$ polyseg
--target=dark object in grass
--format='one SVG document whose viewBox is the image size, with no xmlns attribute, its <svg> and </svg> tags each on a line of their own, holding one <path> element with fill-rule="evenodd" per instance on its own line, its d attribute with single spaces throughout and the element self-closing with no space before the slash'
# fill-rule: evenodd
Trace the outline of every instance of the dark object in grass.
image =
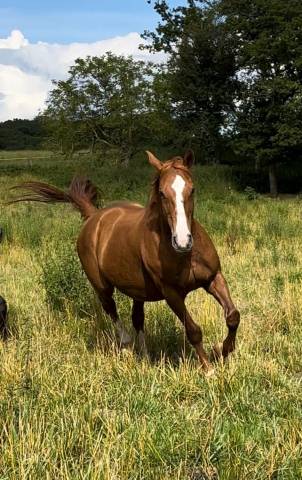
<svg viewBox="0 0 302 480">
<path fill-rule="evenodd" d="M 205 230 L 194 218 L 194 191 L 191 167 L 194 159 L 192 151 L 188 151 L 183 157 L 175 157 L 163 163 L 150 152 L 147 152 L 149 162 L 156 170 L 149 200 L 145 208 L 135 203 L 127 202 L 116 202 L 104 208 L 96 208 L 97 189 L 89 180 L 79 177 L 74 178 L 67 192 L 41 182 L 27 182 L 18 186 L 28 192 L 10 202 L 33 201 L 48 203 L 71 203 L 82 215 L 84 223 L 77 242 L 78 253 L 84 270 L 95 290 L 105 311 L 111 318 L 115 326 L 120 345 L 125 347 L 131 343 L 131 338 L 120 321 L 113 296 L 114 287 L 133 299 L 132 322 L 137 334 L 138 347 L 141 353 L 147 352 L 144 337 L 144 302 L 165 300 L 184 325 L 188 339 L 195 349 L 205 373 L 209 375 L 214 372 L 203 346 L 201 329 L 194 321 L 185 305 L 185 298 L 189 292 L 201 287 L 214 297 L 223 308 L 228 331 L 227 335 L 222 345 L 215 346 L 213 350 L 214 359 L 225 358 L 234 350 L 237 327 L 240 320 L 240 316 L 232 301 L 227 284 L 221 271 L 220 261 L 214 245 Z"/>
<path fill-rule="evenodd" d="M 0 244 L 2 242 L 4 234 L 3 229 L 4 228 L 0 227 Z"/>
<path fill-rule="evenodd" d="M 8 336 L 8 327 L 7 322 L 8 312 L 6 300 L 1 296 L 0 297 L 0 334 L 3 340 L 6 340 Z"/>
</svg>

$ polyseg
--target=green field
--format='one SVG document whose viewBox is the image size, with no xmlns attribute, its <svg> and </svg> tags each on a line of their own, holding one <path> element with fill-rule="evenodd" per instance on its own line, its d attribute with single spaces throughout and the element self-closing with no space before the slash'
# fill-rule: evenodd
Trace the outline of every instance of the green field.
<svg viewBox="0 0 302 480">
<path fill-rule="evenodd" d="M 215 241 L 234 300 L 241 312 L 242 320 L 238 336 L 238 347 L 227 367 L 218 366 L 216 376 L 209 379 L 204 378 L 179 322 L 163 302 L 148 304 L 146 310 L 146 332 L 151 361 L 140 360 L 135 354 L 119 352 L 116 347 L 112 326 L 101 310 L 81 271 L 75 252 L 75 242 L 81 223 L 79 215 L 70 205 L 15 204 L 1 207 L 0 224 L 6 233 L 1 248 L 1 293 L 9 303 L 11 338 L 0 346 L 1 365 L 0 374 L 0 479 L 180 480 L 227 480 L 302 479 L 302 250 L 302 199 L 272 200 L 268 198 L 249 199 L 246 194 L 237 191 L 228 169 L 218 167 L 195 167 L 196 215 Z M 0 183 L 1 199 L 8 199 L 8 188 L 23 180 L 36 179 L 66 187 L 75 173 L 87 173 L 100 188 L 103 202 L 124 198 L 146 202 L 152 171 L 143 157 L 134 168 L 109 167 L 106 162 L 84 156 L 72 160 L 34 157 L 23 152 L 21 160 L 18 152 L 7 157 L 4 152 L 0 156 Z M 194 318 L 202 325 L 207 349 L 226 334 L 222 311 L 212 298 L 201 290 L 188 296 L 187 304 Z M 130 327 L 130 300 L 117 293 L 118 309 L 123 320 Z"/>
</svg>

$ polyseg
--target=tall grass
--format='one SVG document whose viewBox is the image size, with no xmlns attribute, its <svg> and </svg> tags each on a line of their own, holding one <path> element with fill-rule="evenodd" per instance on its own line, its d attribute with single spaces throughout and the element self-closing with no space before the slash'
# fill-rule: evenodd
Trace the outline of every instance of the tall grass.
<svg viewBox="0 0 302 480">
<path fill-rule="evenodd" d="M 196 216 L 205 226 L 215 241 L 233 297 L 242 314 L 237 350 L 227 367 L 218 366 L 215 379 L 206 380 L 202 374 L 180 324 L 163 302 L 148 304 L 146 310 L 147 343 L 151 354 L 151 361 L 140 360 L 135 354 L 124 354 L 117 349 L 111 324 L 101 310 L 79 266 L 74 245 L 81 221 L 69 205 L 48 206 L 20 204 L 1 208 L 0 222 L 6 236 L 0 247 L 1 263 L 1 293 L 9 303 L 11 336 L 8 342 L 0 345 L 0 479 L 55 479 L 136 480 L 146 479 L 231 480 L 302 479 L 302 362 L 301 358 L 302 332 L 301 324 L 302 304 L 301 201 L 297 199 L 278 201 L 265 198 L 250 200 L 236 191 L 227 170 L 217 167 L 198 167 L 195 171 L 197 197 Z M 140 168 L 131 169 L 111 168 L 88 158 L 73 161 L 33 160 L 31 166 L 18 161 L 3 162 L 0 188 L 2 200 L 8 197 L 8 187 L 28 178 L 44 180 L 66 187 L 74 173 L 87 171 L 101 189 L 104 203 L 121 197 L 143 202 L 147 199 L 151 170 L 142 160 Z M 197 322 L 203 326 L 206 349 L 226 334 L 222 311 L 213 299 L 201 290 L 189 295 L 187 304 Z M 121 319 L 130 327 L 130 300 L 122 295 L 116 294 Z"/>
</svg>

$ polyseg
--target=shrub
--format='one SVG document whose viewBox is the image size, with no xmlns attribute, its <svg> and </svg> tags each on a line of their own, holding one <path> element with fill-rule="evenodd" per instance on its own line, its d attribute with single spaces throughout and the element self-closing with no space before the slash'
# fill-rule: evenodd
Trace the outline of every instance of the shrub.
<svg viewBox="0 0 302 480">
<path fill-rule="evenodd" d="M 244 190 L 245 195 L 248 200 L 255 200 L 260 197 L 259 196 L 259 195 L 253 187 L 249 186 L 247 186 Z"/>
<path fill-rule="evenodd" d="M 53 308 L 61 310 L 66 306 L 66 303 L 72 303 L 74 308 L 79 311 L 86 312 L 92 302 L 92 289 L 89 284 L 83 271 L 73 245 L 70 241 L 60 244 L 48 243 L 42 255 L 42 261 L 41 265 L 42 269 L 41 279 L 41 283 L 45 290 L 47 300 Z"/>
</svg>

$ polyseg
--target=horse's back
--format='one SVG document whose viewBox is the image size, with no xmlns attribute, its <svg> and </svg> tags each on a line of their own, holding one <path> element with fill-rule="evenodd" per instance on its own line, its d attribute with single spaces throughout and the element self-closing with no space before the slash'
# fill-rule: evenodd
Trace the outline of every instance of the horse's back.
<svg viewBox="0 0 302 480">
<path fill-rule="evenodd" d="M 126 242 L 128 248 L 139 242 L 139 237 L 132 232 L 138 233 L 139 228 L 144 212 L 144 208 L 137 204 L 129 202 L 115 202 L 99 210 L 86 220 L 79 235 L 78 246 L 92 247 L 98 250 L 99 246 L 101 255 L 108 247 L 114 249 L 115 245 L 119 244 L 119 248 Z"/>
<path fill-rule="evenodd" d="M 144 209 L 144 207 L 136 202 L 124 201 L 117 200 L 110 203 L 105 207 L 101 210 L 105 210 L 117 208 L 119 207 L 124 209 L 128 211 L 128 210 L 133 211 L 131 210 Z"/>
</svg>

